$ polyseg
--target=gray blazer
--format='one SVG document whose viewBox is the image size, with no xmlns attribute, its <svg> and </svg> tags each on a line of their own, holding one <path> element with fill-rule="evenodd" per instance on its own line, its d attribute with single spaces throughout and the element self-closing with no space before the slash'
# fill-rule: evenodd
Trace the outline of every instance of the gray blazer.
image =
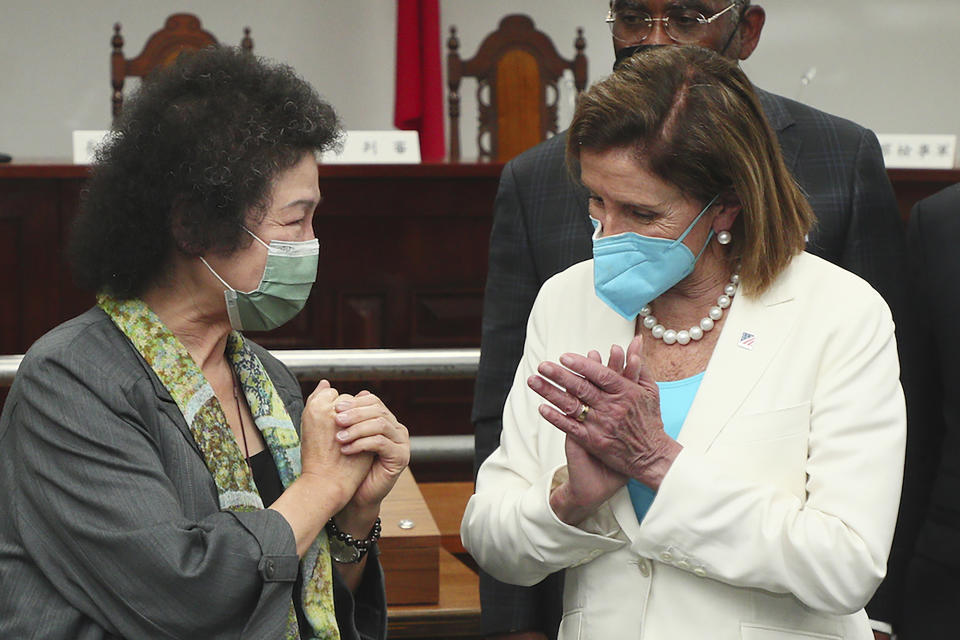
<svg viewBox="0 0 960 640">
<path fill-rule="evenodd" d="M 96 308 L 58 327 L 36 342 L 25 357 L 0 417 L 0 623 L 0 638 L 90 639 L 113 638 L 282 638 L 298 570 L 294 536 L 285 519 L 275 510 L 241 513 L 220 511 L 215 483 L 178 407 L 149 366 L 104 313 Z M 378 561 L 371 561 L 355 597 L 335 574 L 337 619 L 344 639 L 386 637 L 386 612 L 383 575 Z M 289 371 L 264 349 L 253 345 L 297 426 L 303 406 L 299 385 Z"/>
</svg>

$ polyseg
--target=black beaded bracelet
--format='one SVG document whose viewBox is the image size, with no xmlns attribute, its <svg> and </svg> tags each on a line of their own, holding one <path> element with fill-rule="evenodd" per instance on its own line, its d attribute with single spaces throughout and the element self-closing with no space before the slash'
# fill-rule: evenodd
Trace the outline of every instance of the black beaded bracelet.
<svg viewBox="0 0 960 640">
<path fill-rule="evenodd" d="M 336 524 L 332 517 L 325 526 L 329 534 L 333 537 L 347 545 L 353 546 L 361 551 L 366 552 L 374 544 L 378 541 L 381 535 L 382 527 L 380 518 L 378 515 L 368 535 L 365 539 L 360 540 L 341 530 Z"/>
</svg>

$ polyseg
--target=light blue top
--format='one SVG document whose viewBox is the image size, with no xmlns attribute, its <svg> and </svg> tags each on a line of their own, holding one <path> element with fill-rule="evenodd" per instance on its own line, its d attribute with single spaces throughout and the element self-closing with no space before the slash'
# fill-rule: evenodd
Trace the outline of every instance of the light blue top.
<svg viewBox="0 0 960 640">
<path fill-rule="evenodd" d="M 694 376 L 680 380 L 656 383 L 659 389 L 661 416 L 666 434 L 672 438 L 676 439 L 686 418 L 704 376 L 704 371 Z M 631 500 L 639 522 L 643 520 L 655 496 L 654 490 L 631 478 L 627 485 Z"/>
</svg>

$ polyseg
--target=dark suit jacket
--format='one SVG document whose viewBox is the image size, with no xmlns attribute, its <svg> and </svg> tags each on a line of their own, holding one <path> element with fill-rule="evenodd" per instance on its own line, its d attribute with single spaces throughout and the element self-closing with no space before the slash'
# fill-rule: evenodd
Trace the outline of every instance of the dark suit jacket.
<svg viewBox="0 0 960 640">
<path fill-rule="evenodd" d="M 960 183 L 930 196 L 914 206 L 908 229 L 908 251 L 911 278 L 910 301 L 918 321 L 907 328 L 916 342 L 900 356 L 917 372 L 913 380 L 918 400 L 910 408 L 904 491 L 897 533 L 902 543 L 894 547 L 890 563 L 907 567 L 902 597 L 903 611 L 896 610 L 893 624 L 901 640 L 932 640 L 958 637 L 957 612 L 960 608 L 960 503 L 960 343 L 956 338 L 956 322 L 960 315 L 960 257 L 956 251 L 960 243 Z"/>
<path fill-rule="evenodd" d="M 553 275 L 592 256 L 586 194 L 569 176 L 564 161 L 565 132 L 512 159 L 503 170 L 495 205 L 483 315 L 481 359 L 476 381 L 473 414 L 477 467 L 498 446 L 503 406 L 522 352 L 527 317 L 541 284 Z M 881 293 L 898 320 L 903 304 L 904 250 L 902 224 L 875 134 L 854 123 L 779 96 L 758 90 L 759 97 L 769 122 L 778 137 L 785 161 L 810 201 L 818 221 L 808 240 L 808 250 L 863 277 Z M 485 629 L 492 632 L 543 628 L 552 633 L 559 618 L 546 625 L 541 621 L 560 611 L 555 596 L 545 596 L 523 588 L 504 585 L 482 575 L 481 592 Z"/>
<path fill-rule="evenodd" d="M 0 418 L 0 638 L 39 638 L 81 640 L 112 638 L 282 638 L 298 568 L 294 535 L 281 514 L 269 509 L 250 513 L 220 512 L 216 486 L 181 412 L 149 366 L 104 312 L 97 307 L 42 336 L 25 356 Z M 338 620 L 343 638 L 385 638 L 386 616 L 382 573 L 378 561 L 371 561 L 355 600 L 336 575 L 334 588 Z M 252 345 L 278 390 L 295 425 L 299 425 L 303 405 L 299 385 L 287 369 L 262 348 Z"/>
</svg>

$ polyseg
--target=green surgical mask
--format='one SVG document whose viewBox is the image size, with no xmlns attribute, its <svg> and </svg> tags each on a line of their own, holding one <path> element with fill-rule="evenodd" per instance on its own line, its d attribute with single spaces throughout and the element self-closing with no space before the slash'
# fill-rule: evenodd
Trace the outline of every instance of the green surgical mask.
<svg viewBox="0 0 960 640">
<path fill-rule="evenodd" d="M 210 271 L 226 288 L 224 295 L 231 325 L 235 330 L 254 331 L 271 330 L 285 324 L 304 308 L 315 280 L 318 267 L 319 243 L 317 239 L 305 241 L 271 241 L 269 245 L 244 227 L 245 231 L 267 248 L 268 254 L 263 276 L 257 288 L 248 292 L 236 291 L 216 273 L 203 257 L 199 257 Z"/>
</svg>

